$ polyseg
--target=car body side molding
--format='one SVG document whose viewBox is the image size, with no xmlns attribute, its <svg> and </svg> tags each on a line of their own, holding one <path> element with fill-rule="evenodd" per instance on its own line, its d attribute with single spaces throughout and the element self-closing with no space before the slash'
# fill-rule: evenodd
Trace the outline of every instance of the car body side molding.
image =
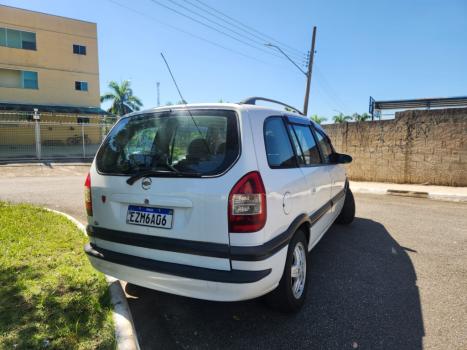
<svg viewBox="0 0 467 350">
<path fill-rule="evenodd" d="M 151 271 L 159 273 L 173 275 L 181 277 L 214 282 L 229 283 L 254 283 L 266 277 L 271 273 L 271 269 L 255 271 L 245 270 L 220 270 L 166 262 L 125 254 L 112 251 L 97 247 L 88 243 L 85 247 L 85 252 L 90 257 L 121 265 L 143 270 Z"/>
<path fill-rule="evenodd" d="M 268 258 L 276 253 L 289 243 L 294 234 L 302 224 L 308 223 L 312 226 L 320 220 L 322 216 L 328 212 L 336 203 L 344 197 L 348 185 L 346 184 L 345 188 L 334 196 L 334 197 L 311 215 L 303 214 L 299 215 L 290 225 L 287 230 L 262 245 L 256 246 L 230 246 L 225 244 L 177 239 L 173 238 L 159 237 L 141 234 L 119 231 L 93 226 L 87 226 L 87 234 L 92 237 L 112 242 L 160 250 L 203 256 L 228 259 L 239 261 L 260 261 Z"/>
</svg>

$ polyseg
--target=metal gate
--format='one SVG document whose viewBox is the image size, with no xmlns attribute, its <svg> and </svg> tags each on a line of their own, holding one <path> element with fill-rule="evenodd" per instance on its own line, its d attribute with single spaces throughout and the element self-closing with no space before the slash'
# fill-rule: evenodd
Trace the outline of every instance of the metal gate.
<svg viewBox="0 0 467 350">
<path fill-rule="evenodd" d="M 34 115 L 28 114 L 16 114 L 13 119 L 10 112 L 10 118 L 0 118 L 0 161 L 25 160 L 85 159 L 93 158 L 99 146 L 116 120 L 110 117 L 72 117 L 68 116 L 59 118 L 43 118 L 47 120 L 34 119 Z"/>
</svg>

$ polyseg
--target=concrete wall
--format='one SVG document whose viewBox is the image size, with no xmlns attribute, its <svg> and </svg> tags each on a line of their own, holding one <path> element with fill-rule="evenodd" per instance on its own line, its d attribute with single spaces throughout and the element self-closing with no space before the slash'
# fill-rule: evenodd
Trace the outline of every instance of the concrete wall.
<svg viewBox="0 0 467 350">
<path fill-rule="evenodd" d="M 418 110 L 399 112 L 394 120 L 323 125 L 338 152 L 350 154 L 353 158 L 353 162 L 348 167 L 348 172 L 350 179 L 360 181 L 371 181 L 459 186 L 467 186 L 467 108 L 457 108 L 453 109 L 429 110 Z"/>
<path fill-rule="evenodd" d="M 97 44 L 97 28 L 95 23 L 88 22 L 0 5 L 0 27 L 36 33 L 36 50 L 27 50 L 0 46 L 0 68 L 5 69 L 31 71 L 38 72 L 38 89 L 28 89 L 0 87 L 0 102 L 81 106 L 100 106 L 99 76 Z M 75 81 L 87 81 L 89 91 L 75 91 Z M 73 44 L 86 46 L 86 55 L 73 54 Z"/>
</svg>

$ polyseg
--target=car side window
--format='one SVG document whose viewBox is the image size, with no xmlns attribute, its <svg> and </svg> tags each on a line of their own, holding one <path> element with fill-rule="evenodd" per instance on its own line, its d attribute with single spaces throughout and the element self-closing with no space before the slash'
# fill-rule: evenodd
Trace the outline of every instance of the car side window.
<svg viewBox="0 0 467 350">
<path fill-rule="evenodd" d="M 332 163 L 331 157 L 334 152 L 333 148 L 328 137 L 323 133 L 319 130 L 315 129 L 318 142 L 319 145 L 323 156 L 324 163 L 328 164 Z"/>
<path fill-rule="evenodd" d="M 321 160 L 317 144 L 310 128 L 308 125 L 289 124 L 289 129 L 291 133 L 294 140 L 294 145 L 299 156 L 300 154 L 303 160 L 303 164 L 308 165 L 314 165 L 321 164 Z"/>
<path fill-rule="evenodd" d="M 264 137 L 267 157 L 268 163 L 271 168 L 289 168 L 297 166 L 295 156 L 283 121 L 281 117 L 271 117 L 266 120 L 264 126 Z"/>
<path fill-rule="evenodd" d="M 292 125 L 291 124 L 287 124 L 288 131 L 291 138 L 295 153 L 297 157 L 297 161 L 300 166 L 305 164 L 305 158 L 301 147 L 296 134 L 293 129 Z"/>
</svg>

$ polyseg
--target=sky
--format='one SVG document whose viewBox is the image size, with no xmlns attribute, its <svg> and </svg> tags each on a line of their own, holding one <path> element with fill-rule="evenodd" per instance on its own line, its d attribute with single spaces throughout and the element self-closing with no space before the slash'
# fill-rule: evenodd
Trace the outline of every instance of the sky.
<svg viewBox="0 0 467 350">
<path fill-rule="evenodd" d="M 305 76 L 279 53 L 263 44 L 270 42 L 280 45 L 301 67 L 310 48 L 313 25 L 317 27 L 316 48 L 308 115 L 316 114 L 329 118 L 340 112 L 347 114 L 368 112 L 369 95 L 378 100 L 460 96 L 467 96 L 467 1 L 463 0 L 261 0 L 131 0 L 0 0 L 2 4 L 90 21 L 97 23 L 101 93 L 106 93 L 109 80 L 130 80 L 135 95 L 141 98 L 146 109 L 157 105 L 156 83 L 160 82 L 160 104 L 181 100 L 160 55 L 162 51 L 169 62 L 184 97 L 189 102 L 237 102 L 249 96 L 262 96 L 283 101 L 302 109 L 305 90 Z M 210 28 L 181 15 L 180 12 L 207 24 L 206 16 L 222 25 L 209 24 Z M 233 18 L 237 23 L 215 12 L 212 8 Z M 212 27 L 229 34 L 225 35 L 215 31 Z M 213 18 L 208 11 L 219 16 Z"/>
</svg>

